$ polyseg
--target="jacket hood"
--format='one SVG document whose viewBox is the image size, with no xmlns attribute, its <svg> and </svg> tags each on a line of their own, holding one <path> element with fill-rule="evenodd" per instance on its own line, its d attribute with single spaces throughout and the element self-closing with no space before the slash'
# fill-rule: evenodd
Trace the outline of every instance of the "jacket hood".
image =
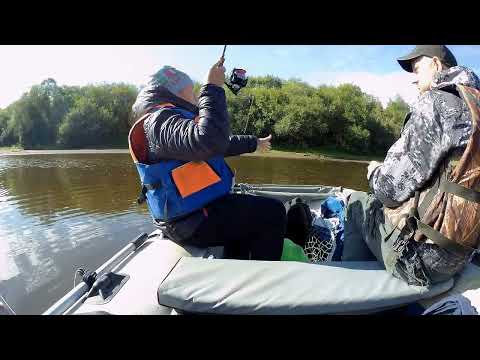
<svg viewBox="0 0 480 360">
<path fill-rule="evenodd" d="M 476 74 L 470 69 L 463 66 L 455 66 L 440 72 L 436 74 L 431 85 L 432 89 L 439 89 L 451 86 L 458 85 L 462 85 L 474 88 L 480 90 L 480 81 Z"/>
<path fill-rule="evenodd" d="M 142 116 L 152 107 L 159 104 L 167 102 L 187 110 L 195 114 L 198 114 L 198 107 L 175 95 L 164 87 L 157 85 L 150 81 L 140 92 L 137 97 L 135 102 L 132 107 L 132 114 L 135 120 L 140 118 Z"/>
</svg>

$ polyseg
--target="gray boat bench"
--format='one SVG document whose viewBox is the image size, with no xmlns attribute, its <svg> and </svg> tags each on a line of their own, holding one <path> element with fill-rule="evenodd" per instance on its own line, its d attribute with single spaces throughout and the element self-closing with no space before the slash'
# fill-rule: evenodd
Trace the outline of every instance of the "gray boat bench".
<svg viewBox="0 0 480 360">
<path fill-rule="evenodd" d="M 428 287 L 411 286 L 387 273 L 379 262 L 373 261 L 334 262 L 315 264 L 295 262 L 279 262 L 215 259 L 192 257 L 182 257 L 160 285 L 157 292 L 158 303 L 182 312 L 212 314 L 256 314 L 273 315 L 286 314 L 297 315 L 320 314 L 351 314 L 379 312 L 437 296 L 450 290 L 454 284 L 454 280 Z"/>
</svg>

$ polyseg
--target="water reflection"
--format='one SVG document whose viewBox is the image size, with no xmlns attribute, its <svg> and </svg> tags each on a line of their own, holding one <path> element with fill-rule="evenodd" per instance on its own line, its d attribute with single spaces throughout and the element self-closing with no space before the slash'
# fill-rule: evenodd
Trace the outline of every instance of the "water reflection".
<svg viewBox="0 0 480 360">
<path fill-rule="evenodd" d="M 262 158 L 260 157 L 236 157 L 227 159 L 232 169 L 236 170 L 236 182 L 259 183 L 284 184 L 327 185 L 341 186 L 363 191 L 368 191 L 368 183 L 366 179 L 366 163 L 330 161 L 302 159 Z"/>
<path fill-rule="evenodd" d="M 73 155 L 17 156 L 0 159 L 0 264 L 0 292 L 18 313 L 39 313 L 65 292 L 72 287 L 74 270 L 80 266 L 95 268 L 143 230 L 148 232 L 153 229 L 145 207 L 138 207 L 135 201 L 138 191 L 137 176 L 128 156 L 104 154 L 100 155 Z"/>
</svg>

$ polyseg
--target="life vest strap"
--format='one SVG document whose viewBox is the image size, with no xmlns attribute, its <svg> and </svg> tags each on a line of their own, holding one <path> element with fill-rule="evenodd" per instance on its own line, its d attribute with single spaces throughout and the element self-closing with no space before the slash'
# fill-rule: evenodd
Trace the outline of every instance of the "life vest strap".
<svg viewBox="0 0 480 360">
<path fill-rule="evenodd" d="M 476 252 L 476 249 L 470 247 L 456 242 L 446 237 L 440 232 L 436 230 L 430 226 L 422 222 L 417 219 L 417 231 L 422 234 L 426 236 L 427 238 L 431 240 L 437 245 L 442 248 L 457 252 L 465 252 L 465 250 L 472 252 Z"/>
<path fill-rule="evenodd" d="M 157 183 L 153 184 L 143 184 L 142 187 L 141 192 L 138 198 L 137 199 L 137 203 L 140 204 L 141 204 L 146 201 L 146 195 L 147 191 L 157 189 L 161 187 L 161 185 L 160 183 Z"/>
<path fill-rule="evenodd" d="M 129 132 L 128 138 L 129 148 L 131 156 L 134 162 L 146 163 L 148 158 L 148 154 L 147 141 L 143 126 L 144 121 L 154 112 L 161 108 L 171 108 L 175 106 L 170 103 L 163 103 L 151 107 L 137 120 L 131 128 Z"/>
<path fill-rule="evenodd" d="M 453 182 L 445 181 L 440 186 L 441 191 L 455 195 L 472 202 L 480 203 L 480 192 L 463 186 Z"/>
</svg>

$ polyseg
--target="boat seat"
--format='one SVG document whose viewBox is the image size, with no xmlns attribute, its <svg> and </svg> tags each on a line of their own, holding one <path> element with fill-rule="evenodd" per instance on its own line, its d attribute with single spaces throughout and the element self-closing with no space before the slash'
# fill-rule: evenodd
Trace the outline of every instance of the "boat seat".
<svg viewBox="0 0 480 360">
<path fill-rule="evenodd" d="M 345 262 L 334 262 L 314 264 L 295 262 L 277 262 L 197 258 L 183 256 L 157 289 L 158 304 L 190 313 L 229 314 L 264 314 L 268 315 L 291 314 L 295 315 L 318 314 L 350 314 L 375 312 L 398 307 L 446 292 L 453 286 L 453 280 L 430 287 L 410 286 L 386 272 L 380 263 L 373 261 Z"/>
<path fill-rule="evenodd" d="M 469 263 L 462 272 L 454 277 L 455 283 L 453 287 L 445 294 L 422 300 L 419 303 L 426 309 L 438 301 L 440 301 L 442 296 L 447 296 L 462 295 L 467 297 L 480 313 L 480 265 L 473 263 Z"/>
</svg>

